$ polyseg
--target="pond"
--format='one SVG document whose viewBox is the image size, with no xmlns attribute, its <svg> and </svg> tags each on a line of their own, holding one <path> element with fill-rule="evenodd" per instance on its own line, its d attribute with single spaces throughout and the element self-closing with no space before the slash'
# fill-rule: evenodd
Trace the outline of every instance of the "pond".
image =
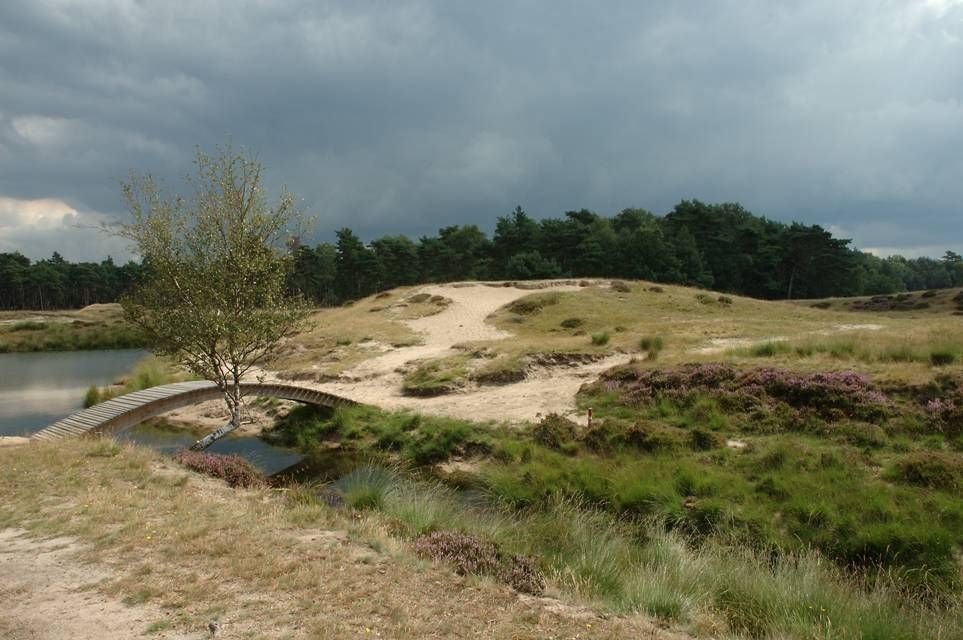
<svg viewBox="0 0 963 640">
<path fill-rule="evenodd" d="M 85 392 L 91 385 L 106 386 L 125 376 L 148 353 L 142 350 L 117 350 L 0 354 L 0 435 L 15 436 L 29 435 L 82 408 Z M 210 446 L 209 452 L 242 455 L 270 475 L 297 463 L 302 456 L 295 450 L 269 444 L 254 436 L 229 436 Z M 169 427 L 158 421 L 152 421 L 132 428 L 116 435 L 118 440 L 133 442 L 165 452 L 172 452 L 191 444 L 202 434 L 184 429 Z"/>
</svg>

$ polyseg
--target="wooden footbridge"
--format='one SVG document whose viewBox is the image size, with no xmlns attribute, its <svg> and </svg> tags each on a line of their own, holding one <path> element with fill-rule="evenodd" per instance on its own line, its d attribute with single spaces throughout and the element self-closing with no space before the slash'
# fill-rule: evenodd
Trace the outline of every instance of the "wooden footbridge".
<svg viewBox="0 0 963 640">
<path fill-rule="evenodd" d="M 38 440 L 53 440 L 90 434 L 116 433 L 171 410 L 209 400 L 222 398 L 221 392 L 213 381 L 191 381 L 158 386 L 120 396 L 75 413 L 34 434 L 32 438 Z M 267 383 L 241 384 L 242 396 L 267 396 L 333 408 L 358 404 L 352 400 L 312 389 L 291 385 Z"/>
</svg>

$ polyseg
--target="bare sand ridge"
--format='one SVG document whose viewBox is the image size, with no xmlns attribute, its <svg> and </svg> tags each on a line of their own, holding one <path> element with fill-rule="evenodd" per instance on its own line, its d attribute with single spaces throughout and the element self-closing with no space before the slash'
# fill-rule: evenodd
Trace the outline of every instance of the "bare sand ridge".
<svg viewBox="0 0 963 640">
<path fill-rule="evenodd" d="M 41 540 L 26 536 L 23 530 L 9 529 L 0 531 L 0 599 L 3 603 L 3 610 L 0 614 L 0 636 L 6 640 L 45 640 L 141 637 L 152 622 L 165 619 L 165 614 L 156 606 L 144 604 L 128 606 L 117 600 L 109 598 L 97 590 L 99 583 L 112 575 L 102 566 L 93 566 L 80 561 L 77 554 L 85 548 L 75 540 L 66 538 Z M 178 639 L 197 638 L 168 630 L 163 630 L 151 636 L 157 638 Z"/>
<path fill-rule="evenodd" d="M 629 356 L 618 355 L 590 364 L 531 372 L 525 381 L 503 386 L 474 386 L 453 394 L 430 398 L 409 397 L 402 394 L 402 370 L 418 360 L 443 357 L 457 353 L 453 346 L 464 342 L 512 339 L 512 334 L 500 330 L 485 322 L 486 318 L 502 306 L 533 293 L 533 289 L 510 286 L 490 286 L 478 282 L 425 286 L 417 292 L 443 296 L 453 301 L 443 311 L 430 316 L 404 322 L 422 336 L 423 344 L 395 349 L 369 359 L 345 373 L 340 381 L 311 384 L 317 388 L 362 402 L 389 409 L 409 408 L 427 413 L 476 420 L 528 421 L 551 412 L 575 413 L 575 394 L 581 385 L 607 368 L 628 360 Z M 541 284 L 558 291 L 579 290 L 578 286 L 565 281 L 549 282 Z"/>
</svg>

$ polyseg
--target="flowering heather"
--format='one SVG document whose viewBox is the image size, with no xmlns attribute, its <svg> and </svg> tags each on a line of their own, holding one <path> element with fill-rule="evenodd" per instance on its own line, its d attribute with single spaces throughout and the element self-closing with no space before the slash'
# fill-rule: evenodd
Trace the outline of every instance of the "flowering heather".
<svg viewBox="0 0 963 640">
<path fill-rule="evenodd" d="M 953 411 L 955 408 L 955 404 L 951 399 L 949 400 L 939 398 L 935 398 L 928 401 L 926 405 L 926 409 L 929 414 L 937 417 L 942 416 L 943 413 Z"/>
<path fill-rule="evenodd" d="M 458 574 L 489 575 L 495 577 L 521 592 L 539 595 L 544 592 L 545 584 L 544 577 L 532 559 L 526 556 L 516 555 L 503 559 L 496 544 L 481 540 L 475 536 L 455 531 L 435 531 L 416 538 L 413 543 L 416 553 L 433 560 L 453 564 Z"/>
<path fill-rule="evenodd" d="M 935 398 L 928 401 L 925 406 L 927 414 L 943 433 L 951 438 L 963 435 L 963 395 L 958 390 L 956 398 L 949 397 L 945 398 Z"/>
<path fill-rule="evenodd" d="M 453 564 L 459 574 L 496 574 L 499 566 L 499 554 L 495 544 L 483 541 L 476 537 L 456 531 L 436 531 L 417 537 L 413 544 L 415 551 L 420 555 L 438 561 Z"/>
<path fill-rule="evenodd" d="M 187 450 L 181 450 L 174 457 L 175 461 L 194 471 L 224 480 L 232 487 L 254 487 L 266 484 L 263 474 L 247 460 L 237 455 L 225 455 Z"/>
<path fill-rule="evenodd" d="M 501 580 L 520 592 L 535 595 L 540 595 L 544 592 L 545 586 L 544 576 L 530 557 L 521 555 L 513 555 L 506 563 L 500 572 L 499 576 Z"/>
<path fill-rule="evenodd" d="M 706 364 L 691 364 L 669 369 L 651 369 L 636 367 L 626 367 L 604 374 L 599 384 L 601 390 L 619 392 L 626 403 L 640 405 L 662 398 L 685 400 L 694 395 L 706 395 L 717 398 L 723 406 L 743 410 L 773 401 L 780 401 L 793 407 L 813 409 L 826 417 L 854 417 L 868 419 L 880 417 L 886 413 L 890 403 L 886 395 L 874 387 L 866 376 L 852 371 L 840 371 L 803 374 L 775 368 L 762 368 L 740 371 L 729 365 L 710 363 Z"/>
</svg>

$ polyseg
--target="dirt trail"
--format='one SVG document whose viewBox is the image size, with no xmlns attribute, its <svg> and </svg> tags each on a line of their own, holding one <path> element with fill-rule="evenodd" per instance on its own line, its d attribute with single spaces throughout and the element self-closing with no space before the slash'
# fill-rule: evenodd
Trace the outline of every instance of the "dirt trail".
<svg viewBox="0 0 963 640">
<path fill-rule="evenodd" d="M 83 565 L 77 557 L 84 547 L 73 539 L 53 539 L 41 540 L 24 536 L 24 530 L 9 529 L 0 531 L 0 599 L 3 603 L 0 613 L 0 636 L 6 640 L 46 640 L 142 637 L 152 623 L 156 631 L 151 637 L 177 640 L 196 637 L 159 628 L 169 616 L 157 607 L 144 604 L 128 606 L 119 601 L 108 598 L 96 590 L 98 583 L 111 577 L 111 573 L 100 566 Z"/>
<path fill-rule="evenodd" d="M 575 413 L 575 394 L 581 385 L 605 369 L 628 360 L 628 355 L 613 356 L 592 364 L 554 369 L 534 374 L 522 382 L 500 386 L 473 387 L 461 392 L 432 398 L 407 397 L 401 393 L 402 375 L 398 370 L 417 360 L 442 357 L 458 353 L 451 347 L 459 343 L 488 340 L 511 339 L 512 335 L 484 322 L 489 315 L 506 304 L 536 292 L 530 289 L 472 284 L 425 286 L 419 292 L 447 297 L 453 302 L 443 311 L 434 315 L 404 322 L 423 337 L 423 344 L 396 349 L 370 359 L 345 373 L 342 380 L 311 385 L 320 389 L 366 403 L 389 409 L 411 408 L 425 413 L 477 420 L 528 421 L 551 412 Z M 545 286 L 557 291 L 579 290 L 579 286 L 562 282 L 547 282 Z"/>
</svg>

